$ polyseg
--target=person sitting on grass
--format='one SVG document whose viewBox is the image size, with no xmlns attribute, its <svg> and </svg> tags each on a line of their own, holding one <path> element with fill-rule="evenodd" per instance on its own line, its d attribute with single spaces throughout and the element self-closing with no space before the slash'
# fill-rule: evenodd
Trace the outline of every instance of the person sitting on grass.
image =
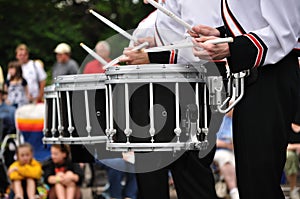
<svg viewBox="0 0 300 199">
<path fill-rule="evenodd" d="M 42 167 L 40 163 L 36 160 L 33 157 L 33 150 L 32 146 L 28 143 L 24 143 L 24 144 L 19 145 L 16 152 L 17 158 L 15 162 L 11 164 L 8 170 L 8 175 L 12 183 L 12 189 L 15 195 L 15 199 L 23 199 L 25 196 L 25 191 L 27 194 L 28 199 L 32 199 L 36 198 L 36 187 L 37 181 L 41 178 L 42 174 Z"/>
<path fill-rule="evenodd" d="M 44 177 L 45 182 L 50 186 L 50 190 L 48 196 L 49 199 L 74 199 L 80 198 L 81 195 L 80 190 L 80 186 L 82 182 L 83 178 L 83 171 L 77 163 L 72 163 L 70 153 L 70 148 L 68 145 L 60 144 L 53 144 L 51 147 L 51 158 L 43 165 Z"/>
</svg>

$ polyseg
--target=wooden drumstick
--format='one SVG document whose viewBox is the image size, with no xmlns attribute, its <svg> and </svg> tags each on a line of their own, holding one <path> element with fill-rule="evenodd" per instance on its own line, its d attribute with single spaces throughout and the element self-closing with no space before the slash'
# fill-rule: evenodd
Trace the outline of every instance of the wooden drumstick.
<svg viewBox="0 0 300 199">
<path fill-rule="evenodd" d="M 138 42 L 137 38 L 131 35 L 121 28 L 115 24 L 113 23 L 109 20 L 99 14 L 91 9 L 90 11 L 89 9 L 89 12 L 99 19 L 113 29 L 121 34 L 128 39 L 134 41 L 135 43 L 139 43 Z"/>
<path fill-rule="evenodd" d="M 92 56 L 97 60 L 103 65 L 105 65 L 109 63 L 107 62 L 99 55 L 83 43 L 80 43 L 80 46 L 84 49 Z"/>
<path fill-rule="evenodd" d="M 192 42 L 188 41 L 186 42 L 184 42 L 170 45 L 155 47 L 149 48 L 144 51 L 146 52 L 157 52 L 173 50 L 178 49 L 187 48 L 196 47 Z M 228 43 L 233 42 L 233 38 L 231 37 L 227 37 L 229 38 L 219 38 L 211 40 L 208 40 L 203 43 L 217 44 L 224 43 Z"/>
</svg>

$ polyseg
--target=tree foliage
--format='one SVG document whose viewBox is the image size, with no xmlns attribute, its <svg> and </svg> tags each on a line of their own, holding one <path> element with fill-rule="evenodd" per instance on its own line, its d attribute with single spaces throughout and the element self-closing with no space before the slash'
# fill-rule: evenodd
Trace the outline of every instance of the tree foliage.
<svg viewBox="0 0 300 199">
<path fill-rule="evenodd" d="M 87 54 L 79 45 L 82 42 L 91 47 L 95 45 L 98 40 L 104 40 L 117 33 L 89 13 L 89 9 L 93 9 L 113 22 L 126 30 L 135 28 L 140 20 L 149 14 L 154 9 L 149 5 L 143 4 L 142 0 L 134 4 L 132 0 L 54 0 L 32 0 L 28 1 L 18 0 L 0 0 L 0 25 L 1 29 L 0 34 L 1 41 L 0 46 L 0 64 L 6 72 L 7 63 L 15 58 L 14 50 L 17 45 L 21 43 L 27 44 L 31 51 L 31 58 L 44 60 L 46 70 L 49 72 L 55 60 L 55 56 L 53 50 L 58 43 L 65 42 L 71 45 L 72 49 L 72 56 L 80 64 Z"/>
</svg>

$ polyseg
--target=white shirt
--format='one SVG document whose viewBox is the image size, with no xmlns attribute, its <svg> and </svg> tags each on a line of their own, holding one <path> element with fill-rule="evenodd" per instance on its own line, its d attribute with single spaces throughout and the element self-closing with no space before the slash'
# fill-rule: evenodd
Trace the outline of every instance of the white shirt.
<svg viewBox="0 0 300 199">
<path fill-rule="evenodd" d="M 36 97 L 39 95 L 39 82 L 45 80 L 47 77 L 47 75 L 43 68 L 38 62 L 34 62 L 33 60 L 29 60 L 27 63 L 22 65 L 22 71 L 24 79 L 27 81 L 28 85 L 28 90 L 30 95 L 35 98 Z"/>
<path fill-rule="evenodd" d="M 300 35 L 300 0 L 294 0 L 279 1 L 269 0 L 253 0 L 249 1 L 243 0 L 238 1 L 234 0 L 222 0 L 222 13 L 224 17 L 224 22 L 233 36 L 247 36 L 257 48 L 258 51 L 254 66 L 259 66 L 276 63 L 288 54 L 294 48 L 298 45 L 298 39 Z"/>
<path fill-rule="evenodd" d="M 138 24 L 138 26 L 133 33 L 133 36 L 137 38 L 153 37 L 154 33 L 155 23 L 157 16 L 157 10 L 156 10 L 151 13 L 144 19 Z"/>
<path fill-rule="evenodd" d="M 164 4 L 162 4 L 165 8 L 172 12 L 177 16 L 192 26 L 202 24 L 214 27 L 219 27 L 223 25 L 221 14 L 221 0 L 211 0 L 207 1 L 203 0 L 166 0 Z M 156 25 L 159 37 L 156 36 L 157 44 L 161 43 L 163 45 L 167 45 L 182 40 L 187 36 L 185 27 L 177 22 L 173 19 L 162 12 L 158 10 Z M 180 49 L 178 52 L 178 63 L 195 62 L 200 60 L 193 55 L 192 48 L 186 49 Z"/>
</svg>

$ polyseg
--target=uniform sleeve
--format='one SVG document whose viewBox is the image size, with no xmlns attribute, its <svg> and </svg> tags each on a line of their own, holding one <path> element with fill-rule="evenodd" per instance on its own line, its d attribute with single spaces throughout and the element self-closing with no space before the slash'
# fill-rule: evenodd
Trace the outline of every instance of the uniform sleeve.
<svg viewBox="0 0 300 199">
<path fill-rule="evenodd" d="M 265 0 L 261 0 L 260 9 L 266 24 L 263 28 L 255 30 L 246 34 L 236 37 L 233 43 L 229 44 L 231 56 L 228 60 L 230 66 L 235 66 L 230 70 L 237 72 L 242 70 L 276 63 L 292 51 L 296 44 L 300 34 L 300 28 L 299 24 L 300 18 L 300 1 L 298 0 L 279 1 Z"/>
<path fill-rule="evenodd" d="M 42 173 L 42 169 L 41 165 L 38 161 L 34 160 L 31 160 L 33 161 L 29 164 L 27 164 L 19 168 L 19 173 L 26 178 L 39 179 L 41 178 Z"/>
<path fill-rule="evenodd" d="M 153 52 L 149 52 L 148 54 L 150 62 L 151 63 L 168 64 L 176 64 L 177 62 L 177 52 L 176 50 L 172 50 L 172 51 Z"/>
</svg>

